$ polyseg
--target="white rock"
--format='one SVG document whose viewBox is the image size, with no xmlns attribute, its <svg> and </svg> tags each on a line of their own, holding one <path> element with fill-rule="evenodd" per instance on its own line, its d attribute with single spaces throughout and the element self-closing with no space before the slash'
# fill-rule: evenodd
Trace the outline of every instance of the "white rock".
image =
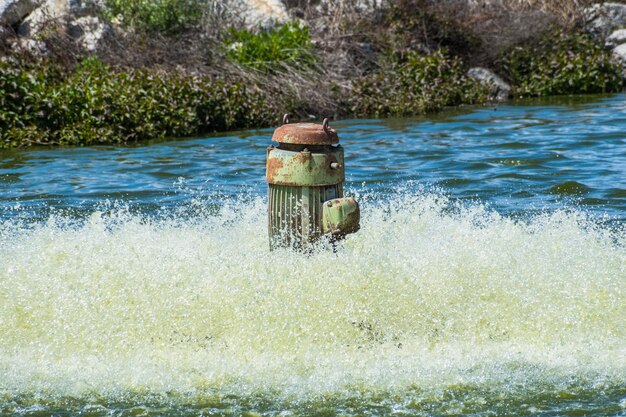
<svg viewBox="0 0 626 417">
<path fill-rule="evenodd" d="M 619 45 L 613 49 L 612 53 L 615 60 L 616 61 L 622 65 L 622 76 L 625 80 L 626 78 L 626 43 L 622 43 L 624 44 Z"/>
<path fill-rule="evenodd" d="M 480 67 L 470 68 L 468 72 L 468 76 L 481 82 L 488 85 L 490 88 L 490 98 L 497 100 L 505 100 L 509 98 L 511 94 L 511 86 L 508 84 L 492 71 L 488 69 Z"/>
<path fill-rule="evenodd" d="M 626 43 L 619 45 L 613 49 L 613 57 L 618 61 L 623 64 L 626 64 Z"/>
<path fill-rule="evenodd" d="M 88 51 L 93 52 L 97 50 L 101 42 L 107 37 L 112 35 L 112 29 L 108 24 L 104 23 L 98 18 L 94 16 L 85 16 L 74 20 L 68 24 L 68 33 L 75 39 Z"/>
<path fill-rule="evenodd" d="M 42 0 L 0 0 L 0 26 L 13 26 L 20 22 L 26 16 L 38 7 L 42 2 Z"/>
<path fill-rule="evenodd" d="M 588 31 L 592 34 L 605 38 L 615 30 L 626 26 L 626 4 L 605 2 L 596 4 L 588 8 L 583 11 L 587 26 Z"/>
<path fill-rule="evenodd" d="M 290 20 L 286 7 L 280 0 L 241 0 L 241 7 L 243 11 L 243 16 L 247 27 L 253 29 L 261 27 L 266 28 L 270 28 L 278 24 L 284 23 Z"/>
<path fill-rule="evenodd" d="M 613 48 L 618 45 L 625 43 L 626 43 L 626 29 L 621 29 L 613 32 L 606 40 L 605 44 L 607 48 Z"/>
<path fill-rule="evenodd" d="M 46 24 L 66 18 L 71 12 L 80 8 L 81 4 L 75 0 L 45 0 L 42 6 L 38 8 L 28 15 L 20 25 L 17 32 L 19 36 L 23 37 L 36 35 Z"/>
</svg>

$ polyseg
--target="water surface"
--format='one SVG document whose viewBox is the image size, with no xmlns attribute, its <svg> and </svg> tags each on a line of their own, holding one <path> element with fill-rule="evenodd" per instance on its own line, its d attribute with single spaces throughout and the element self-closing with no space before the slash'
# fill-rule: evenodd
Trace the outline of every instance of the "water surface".
<svg viewBox="0 0 626 417">
<path fill-rule="evenodd" d="M 271 128 L 125 147 L 38 149 L 0 153 L 0 414 L 21 415 L 327 415 L 626 416 L 626 96 L 619 95 L 457 110 L 418 119 L 337 121 L 333 123 L 346 150 L 349 192 L 359 197 L 363 210 L 362 229 L 333 250 L 322 243 L 319 251 L 307 256 L 286 251 L 267 251 L 264 161 Z"/>
</svg>

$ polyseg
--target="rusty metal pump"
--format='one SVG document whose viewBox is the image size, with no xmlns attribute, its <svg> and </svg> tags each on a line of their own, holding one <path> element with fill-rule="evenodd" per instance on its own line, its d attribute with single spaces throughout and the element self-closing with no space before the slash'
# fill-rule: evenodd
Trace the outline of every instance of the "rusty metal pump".
<svg viewBox="0 0 626 417">
<path fill-rule="evenodd" d="M 343 186 L 345 178 L 343 149 L 339 144 L 337 132 L 329 126 L 326 118 L 322 125 L 310 123 L 289 124 L 286 114 L 282 126 L 275 130 L 271 141 L 278 142 L 278 146 L 269 146 L 267 150 L 266 177 L 269 187 L 269 210 L 268 214 L 270 243 L 270 248 L 289 247 L 305 249 L 325 235 L 335 241 L 359 229 L 360 214 L 358 204 L 354 198 L 344 198 Z"/>
</svg>

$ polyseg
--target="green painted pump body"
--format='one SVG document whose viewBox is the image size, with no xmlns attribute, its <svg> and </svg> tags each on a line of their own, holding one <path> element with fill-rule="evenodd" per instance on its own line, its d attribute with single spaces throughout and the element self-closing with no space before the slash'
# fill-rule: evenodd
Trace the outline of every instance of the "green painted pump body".
<svg viewBox="0 0 626 417">
<path fill-rule="evenodd" d="M 359 206 L 353 198 L 344 198 L 343 185 L 345 178 L 343 149 L 338 143 L 338 138 L 335 131 L 329 128 L 325 121 L 324 125 L 304 124 L 286 124 L 277 129 L 272 139 L 280 145 L 267 147 L 266 179 L 269 185 L 269 205 L 268 216 L 270 243 L 270 248 L 285 247 L 305 249 L 326 234 L 332 241 L 359 230 Z"/>
</svg>

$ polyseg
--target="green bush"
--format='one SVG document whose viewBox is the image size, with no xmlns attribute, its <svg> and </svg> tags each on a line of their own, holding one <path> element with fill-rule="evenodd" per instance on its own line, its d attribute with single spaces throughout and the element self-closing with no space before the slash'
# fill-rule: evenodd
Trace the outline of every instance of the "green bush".
<svg viewBox="0 0 626 417">
<path fill-rule="evenodd" d="M 262 30 L 256 33 L 246 30 L 230 30 L 230 37 L 226 42 L 226 55 L 233 62 L 260 70 L 265 72 L 279 69 L 284 66 L 295 67 L 311 67 L 316 61 L 309 31 L 307 27 L 302 27 L 297 23 L 287 23 L 277 28 L 269 30 Z"/>
<path fill-rule="evenodd" d="M 40 121 L 44 117 L 50 105 L 50 85 L 58 81 L 62 75 L 55 66 L 47 66 L 40 68 L 28 69 L 20 63 L 1 61 L 0 66 L 0 148 L 19 146 L 23 144 L 35 143 L 46 140 L 45 135 L 39 130 Z"/>
<path fill-rule="evenodd" d="M 146 70 L 115 71 L 91 58 L 64 78 L 46 78 L 47 69 L 38 70 L 14 69 L 7 65 L 0 65 L 0 127 L 0 148 L 41 144 L 62 144 L 85 145 L 103 143 L 121 143 L 155 138 L 188 136 L 210 131 L 221 131 L 236 128 L 251 128 L 270 124 L 277 114 L 260 93 L 252 91 L 240 82 L 227 83 L 206 77 L 195 77 L 171 73 L 158 73 Z"/>
<path fill-rule="evenodd" d="M 519 97 L 616 92 L 621 90 L 623 86 L 620 66 L 613 61 L 609 52 L 586 35 L 582 34 L 572 34 L 552 33 L 530 47 L 516 48 L 504 54 L 499 61 L 501 68 L 513 84 L 515 95 Z"/>
<path fill-rule="evenodd" d="M 169 34 L 181 32 L 200 23 L 206 6 L 207 0 L 105 0 L 105 13 L 110 19 L 117 18 L 124 25 L 148 32 L 156 32 Z"/>
<path fill-rule="evenodd" d="M 449 57 L 444 51 L 440 50 L 428 55 L 412 51 L 402 58 L 394 58 L 390 67 L 357 80 L 353 84 L 352 96 L 350 99 L 352 112 L 359 116 L 412 115 L 435 111 L 447 106 L 478 103 L 487 100 L 487 91 L 485 86 L 467 77 L 459 58 Z"/>
</svg>

